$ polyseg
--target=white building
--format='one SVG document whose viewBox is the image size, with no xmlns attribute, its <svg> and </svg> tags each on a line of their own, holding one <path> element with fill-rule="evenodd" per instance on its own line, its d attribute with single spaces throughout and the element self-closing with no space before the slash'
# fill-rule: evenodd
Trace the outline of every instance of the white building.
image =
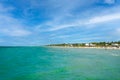
<svg viewBox="0 0 120 80">
<path fill-rule="evenodd" d="M 86 43 L 85 46 L 89 47 L 89 43 Z"/>
<path fill-rule="evenodd" d="M 119 47 L 119 44 L 115 43 L 113 43 L 112 46 L 115 47 Z"/>
<path fill-rule="evenodd" d="M 96 45 L 91 43 L 86 43 L 85 46 L 90 47 L 94 47 Z"/>
</svg>

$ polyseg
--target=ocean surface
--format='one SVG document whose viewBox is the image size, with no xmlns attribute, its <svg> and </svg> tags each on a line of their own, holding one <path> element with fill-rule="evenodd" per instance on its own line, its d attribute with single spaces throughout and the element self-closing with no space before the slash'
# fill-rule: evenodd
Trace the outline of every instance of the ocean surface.
<svg viewBox="0 0 120 80">
<path fill-rule="evenodd" d="M 95 49 L 89 49 L 71 48 L 61 48 L 43 47 L 1 47 L 0 50 L 0 80 L 120 80 L 120 50 L 113 50 Z"/>
</svg>

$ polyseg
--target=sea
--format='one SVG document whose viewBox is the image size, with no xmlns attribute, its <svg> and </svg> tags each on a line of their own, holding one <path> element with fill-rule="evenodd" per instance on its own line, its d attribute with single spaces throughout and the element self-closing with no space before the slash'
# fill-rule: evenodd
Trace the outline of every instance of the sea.
<svg viewBox="0 0 120 80">
<path fill-rule="evenodd" d="M 120 80 L 120 50 L 116 50 L 108 49 L 109 50 L 103 49 L 98 49 L 80 48 L 67 48 L 49 47 L 40 47 L 36 46 L 38 47 L 0 47 L 0 80 Z"/>
</svg>

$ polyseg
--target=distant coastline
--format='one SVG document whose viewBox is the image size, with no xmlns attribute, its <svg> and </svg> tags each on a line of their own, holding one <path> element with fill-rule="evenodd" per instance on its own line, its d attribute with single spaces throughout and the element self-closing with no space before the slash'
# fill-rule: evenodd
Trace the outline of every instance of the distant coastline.
<svg viewBox="0 0 120 80">
<path fill-rule="evenodd" d="M 84 43 L 67 43 L 59 44 L 55 44 L 45 45 L 47 46 L 57 48 L 90 48 L 103 49 L 120 49 L 120 41 L 115 41 L 117 42 L 98 42 Z"/>
</svg>

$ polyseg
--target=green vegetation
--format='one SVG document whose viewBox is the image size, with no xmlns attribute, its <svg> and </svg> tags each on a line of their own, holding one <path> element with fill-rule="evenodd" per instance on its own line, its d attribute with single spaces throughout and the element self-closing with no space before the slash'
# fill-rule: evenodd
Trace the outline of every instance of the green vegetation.
<svg viewBox="0 0 120 80">
<path fill-rule="evenodd" d="M 120 41 L 114 41 L 116 42 L 111 41 L 113 42 L 98 42 L 84 43 L 70 43 L 56 44 L 51 44 L 46 46 L 55 46 L 68 47 L 118 47 L 119 49 L 120 45 Z"/>
</svg>

